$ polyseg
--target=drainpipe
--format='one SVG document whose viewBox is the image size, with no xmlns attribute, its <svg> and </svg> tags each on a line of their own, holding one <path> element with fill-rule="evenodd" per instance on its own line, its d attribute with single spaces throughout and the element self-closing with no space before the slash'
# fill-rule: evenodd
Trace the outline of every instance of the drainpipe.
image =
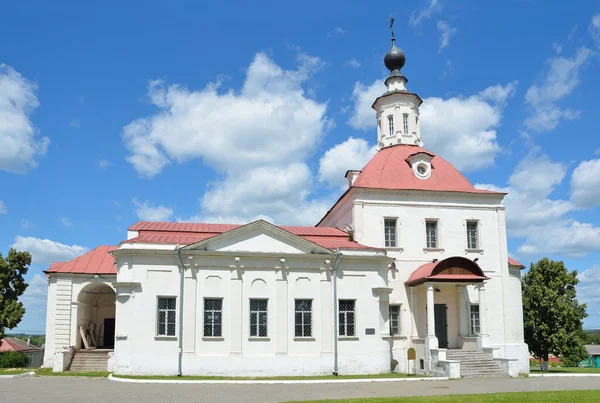
<svg viewBox="0 0 600 403">
<path fill-rule="evenodd" d="M 338 265 L 342 258 L 339 248 L 336 251 L 336 260 L 334 264 L 333 271 L 333 305 L 334 323 L 334 327 L 333 331 L 334 335 L 334 366 L 333 375 L 338 376 L 338 319 L 339 321 L 338 314 L 337 285 L 337 269 Z"/>
<path fill-rule="evenodd" d="M 184 266 L 181 259 L 180 248 L 178 244 L 175 250 L 175 255 L 177 259 L 180 271 L 179 310 L 179 326 L 178 349 L 178 376 L 182 376 L 182 358 L 183 336 L 183 301 L 184 279 Z"/>
</svg>

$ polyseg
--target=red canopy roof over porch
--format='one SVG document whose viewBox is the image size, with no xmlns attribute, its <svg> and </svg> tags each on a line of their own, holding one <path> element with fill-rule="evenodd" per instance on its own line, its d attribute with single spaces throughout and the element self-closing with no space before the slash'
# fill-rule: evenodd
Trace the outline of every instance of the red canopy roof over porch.
<svg viewBox="0 0 600 403">
<path fill-rule="evenodd" d="M 429 282 L 468 282 L 472 283 L 481 282 L 488 279 L 483 272 L 477 263 L 467 258 L 457 256 L 447 258 L 442 260 L 425 264 L 416 269 L 405 284 L 410 286 L 414 286 Z"/>
</svg>

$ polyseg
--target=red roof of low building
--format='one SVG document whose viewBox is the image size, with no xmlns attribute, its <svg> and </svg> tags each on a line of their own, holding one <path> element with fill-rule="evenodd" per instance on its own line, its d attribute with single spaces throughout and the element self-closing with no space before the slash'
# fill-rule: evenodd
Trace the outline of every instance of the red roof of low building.
<svg viewBox="0 0 600 403">
<path fill-rule="evenodd" d="M 0 352 L 12 351 L 25 352 L 25 351 L 40 350 L 40 348 L 36 346 L 32 345 L 28 345 L 26 342 L 15 337 L 6 337 L 0 341 Z"/>
<path fill-rule="evenodd" d="M 417 190 L 491 194 L 504 194 L 499 192 L 477 189 L 455 168 L 448 162 L 442 158 L 418 146 L 404 145 L 397 145 L 381 149 L 365 166 L 351 187 L 397 190 Z M 432 156 L 431 163 L 431 174 L 429 178 L 425 179 L 418 178 L 407 160 L 411 156 L 419 153 L 424 153 Z"/>
<path fill-rule="evenodd" d="M 508 259 L 508 264 L 511 266 L 515 266 L 523 268 L 527 267 L 526 266 L 515 260 L 510 257 Z"/>
<path fill-rule="evenodd" d="M 129 231 L 138 231 L 138 236 L 124 241 L 121 243 L 148 243 L 189 245 L 240 227 L 243 225 L 231 224 L 185 223 L 179 222 L 150 222 L 142 221 L 130 226 Z M 278 226 L 282 229 L 293 234 L 327 249 L 379 249 L 367 246 L 350 240 L 348 232 L 332 227 L 287 226 Z"/>
<path fill-rule="evenodd" d="M 66 273 L 89 274 L 116 274 L 117 270 L 116 271 L 115 259 L 108 253 L 117 249 L 117 246 L 100 246 L 78 257 L 67 262 L 62 262 L 52 263 L 49 269 L 44 272 L 47 273 Z"/>
<path fill-rule="evenodd" d="M 434 282 L 481 282 L 488 279 L 484 274 L 480 267 L 472 260 L 462 257 L 457 256 L 448 258 L 438 261 L 424 264 L 417 268 L 411 275 L 405 284 L 411 286 L 422 284 L 429 281 Z"/>
</svg>

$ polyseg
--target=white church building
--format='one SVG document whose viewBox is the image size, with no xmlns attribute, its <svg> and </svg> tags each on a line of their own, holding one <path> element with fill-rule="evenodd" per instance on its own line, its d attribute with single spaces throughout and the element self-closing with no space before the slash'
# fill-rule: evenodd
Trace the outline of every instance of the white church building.
<svg viewBox="0 0 600 403">
<path fill-rule="evenodd" d="M 88 351 L 102 352 L 108 369 L 118 374 L 264 376 L 389 373 L 445 374 L 452 377 L 486 375 L 516 375 L 529 372 L 529 351 L 524 342 L 520 271 L 524 266 L 508 257 L 503 193 L 477 189 L 455 168 L 439 156 L 422 148 L 419 124 L 420 97 L 406 89 L 407 80 L 401 71 L 406 58 L 392 40 L 392 47 L 383 60 L 390 71 L 385 90 L 374 102 L 379 152 L 362 169 L 347 171 L 348 188 L 315 227 L 277 226 L 261 220 L 242 225 L 169 222 L 138 222 L 129 228 L 126 239 L 115 246 L 101 246 L 69 262 L 52 264 L 48 271 L 48 296 L 45 365 L 62 372 Z"/>
</svg>

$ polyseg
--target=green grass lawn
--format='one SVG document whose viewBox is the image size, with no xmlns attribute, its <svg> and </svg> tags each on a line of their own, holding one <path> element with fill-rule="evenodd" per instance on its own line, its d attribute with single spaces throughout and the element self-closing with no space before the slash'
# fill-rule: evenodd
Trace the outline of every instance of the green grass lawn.
<svg viewBox="0 0 600 403">
<path fill-rule="evenodd" d="M 549 373 L 600 373 L 600 368 L 591 368 L 569 367 L 549 367 Z M 539 366 L 534 367 L 530 367 L 530 372 L 536 374 L 541 373 Z"/>
<path fill-rule="evenodd" d="M 582 402 L 600 402 L 600 390 L 593 391 L 572 391 L 550 392 L 531 392 L 488 394 L 458 395 L 436 396 L 411 397 L 381 398 L 348 399 L 342 400 L 328 400 L 306 401 L 301 403 L 425 403 L 486 403 L 490 402 L 497 403 L 541 402 L 547 403 Z M 301 402 L 287 402 L 290 403 L 299 403 Z"/>
<path fill-rule="evenodd" d="M 111 373 L 106 371 L 92 372 L 72 372 L 68 371 L 64 372 L 52 372 L 52 368 L 37 368 L 33 370 L 36 372 L 36 376 L 61 376 L 96 377 L 102 377 L 106 378 Z"/>
<path fill-rule="evenodd" d="M 265 377 L 236 377 L 214 376 L 162 376 L 138 376 L 112 375 L 115 377 L 133 379 L 140 379 L 171 380 L 175 379 L 178 380 L 307 380 L 352 379 L 363 379 L 386 378 L 405 378 L 409 377 L 413 378 L 422 376 L 410 375 L 394 373 L 385 373 L 383 374 L 361 375 L 340 375 L 336 376 L 332 375 L 314 376 L 295 376 Z"/>
</svg>

